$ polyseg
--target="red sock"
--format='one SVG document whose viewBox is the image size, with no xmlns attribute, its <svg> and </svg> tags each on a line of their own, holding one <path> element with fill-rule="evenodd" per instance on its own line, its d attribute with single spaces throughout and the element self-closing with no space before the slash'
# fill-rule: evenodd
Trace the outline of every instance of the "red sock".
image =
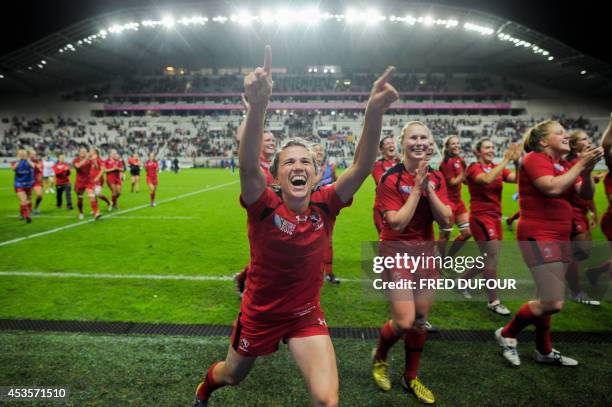
<svg viewBox="0 0 612 407">
<path fill-rule="evenodd" d="M 404 335 L 405 353 L 405 369 L 404 376 L 408 381 L 417 377 L 417 373 L 420 362 L 420 358 L 423 350 L 427 334 L 427 330 L 418 331 L 412 330 Z"/>
<path fill-rule="evenodd" d="M 97 197 L 103 201 L 108 205 L 110 205 L 110 201 L 109 200 L 106 196 L 102 195 L 98 195 Z"/>
<path fill-rule="evenodd" d="M 376 360 L 387 360 L 388 353 L 392 346 L 397 342 L 401 335 L 395 332 L 392 328 L 392 321 L 390 320 L 385 323 L 381 329 L 378 341 L 374 358 Z"/>
<path fill-rule="evenodd" d="M 98 213 L 98 206 L 97 201 L 94 197 L 93 199 L 90 199 L 90 204 L 92 209 L 94 213 L 94 215 Z"/>
<path fill-rule="evenodd" d="M 83 211 L 83 198 L 79 197 L 77 199 L 77 206 L 80 214 L 81 213 L 82 215 Z"/>
<path fill-rule="evenodd" d="M 220 384 L 216 382 L 213 377 L 213 371 L 215 367 L 219 362 L 214 362 L 208 370 L 206 376 L 205 381 L 205 385 L 199 387 L 197 394 L 197 398 L 200 400 L 208 400 L 213 391 L 217 389 L 225 386 L 225 384 Z"/>
<path fill-rule="evenodd" d="M 40 197 L 37 197 L 35 205 L 35 207 L 37 210 L 43 198 L 41 197 L 43 196 L 38 196 Z"/>
<path fill-rule="evenodd" d="M 117 198 L 117 196 L 113 194 L 112 197 L 111 196 L 113 206 L 116 206 Z"/>
<path fill-rule="evenodd" d="M 32 204 L 31 200 L 28 204 L 28 208 L 31 213 L 32 210 Z"/>
<path fill-rule="evenodd" d="M 29 216 L 29 208 L 28 204 L 24 204 L 20 205 L 20 213 L 24 218 L 28 218 Z"/>
<path fill-rule="evenodd" d="M 153 202 L 154 202 L 155 198 L 155 192 L 151 192 L 150 195 L 150 201 Z"/>
<path fill-rule="evenodd" d="M 535 323 L 536 318 L 533 314 L 529 307 L 529 303 L 525 303 L 519 310 L 512 319 L 503 329 L 501 334 L 505 337 L 516 338 L 519 332 L 531 324 Z"/>
<path fill-rule="evenodd" d="M 550 329 L 552 314 L 547 314 L 535 319 L 534 324 L 536 328 L 536 348 L 541 354 L 546 355 L 552 352 L 552 343 Z"/>
</svg>

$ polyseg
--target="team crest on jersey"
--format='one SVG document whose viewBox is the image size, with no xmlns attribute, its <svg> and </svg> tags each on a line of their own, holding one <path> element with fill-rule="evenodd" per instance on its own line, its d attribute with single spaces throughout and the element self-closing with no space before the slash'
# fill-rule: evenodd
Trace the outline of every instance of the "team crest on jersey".
<svg viewBox="0 0 612 407">
<path fill-rule="evenodd" d="M 412 186 L 403 185 L 402 187 L 401 185 L 401 190 L 403 193 L 410 194 L 412 190 Z"/>
<path fill-rule="evenodd" d="M 294 232 L 296 227 L 296 225 L 288 221 L 277 214 L 275 214 L 273 218 L 274 225 L 281 231 L 291 236 Z"/>
<path fill-rule="evenodd" d="M 491 168 L 487 167 L 484 167 L 483 170 L 485 173 L 489 173 L 491 172 Z"/>
<path fill-rule="evenodd" d="M 554 166 L 555 170 L 559 171 L 563 171 L 564 169 L 564 168 L 561 164 L 557 163 L 554 163 Z"/>
<path fill-rule="evenodd" d="M 317 231 L 323 227 L 324 223 L 319 215 L 320 214 L 314 213 L 310 215 L 310 219 L 311 221 L 314 226 L 314 231 Z"/>
<path fill-rule="evenodd" d="M 460 168 L 460 163 L 458 162 L 456 162 L 453 164 L 454 168 L 458 168 L 456 169 Z"/>
<path fill-rule="evenodd" d="M 324 318 L 317 318 L 318 322 L 318 324 L 322 326 L 326 326 L 326 322 Z"/>
<path fill-rule="evenodd" d="M 239 348 L 244 351 L 247 351 L 248 347 L 249 347 L 250 343 L 246 338 L 241 338 Z"/>
</svg>

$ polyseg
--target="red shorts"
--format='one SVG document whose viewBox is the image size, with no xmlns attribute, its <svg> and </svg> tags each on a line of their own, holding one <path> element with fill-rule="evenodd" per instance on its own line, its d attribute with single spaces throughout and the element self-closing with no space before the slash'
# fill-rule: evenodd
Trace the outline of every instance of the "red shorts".
<svg viewBox="0 0 612 407">
<path fill-rule="evenodd" d="M 84 193 L 86 189 L 90 188 L 89 187 L 89 184 L 76 184 L 75 187 L 75 193 L 78 195 L 80 195 Z"/>
<path fill-rule="evenodd" d="M 380 235 L 383 225 L 383 212 L 379 209 L 375 207 L 373 209 L 373 218 L 375 226 L 379 235 Z"/>
<path fill-rule="evenodd" d="M 31 194 L 32 188 L 32 187 L 27 188 L 21 187 L 16 187 L 14 188 L 16 193 L 23 192 L 25 192 L 27 194 Z"/>
<path fill-rule="evenodd" d="M 467 213 L 467 210 L 464 203 L 461 198 L 460 200 L 455 201 L 451 201 L 451 208 L 453 212 L 453 216 L 454 222 L 461 215 Z"/>
<path fill-rule="evenodd" d="M 42 181 L 40 180 L 36 180 L 33 186 L 34 188 L 38 187 L 42 187 Z"/>
<path fill-rule="evenodd" d="M 120 178 L 114 179 L 109 178 L 108 180 L 107 178 L 107 183 L 109 186 L 110 187 L 112 185 L 116 185 L 121 186 L 122 184 L 122 182 Z"/>
<path fill-rule="evenodd" d="M 147 184 L 157 186 L 158 184 L 158 179 L 157 177 L 153 178 L 151 178 L 147 176 L 146 180 Z"/>
<path fill-rule="evenodd" d="M 556 230 L 543 228 L 543 221 L 537 221 L 525 220 L 522 216 L 518 222 L 517 233 L 517 240 L 524 260 L 528 267 L 533 267 L 548 263 L 562 262 L 567 263 L 572 259 L 572 248 L 569 239 L 571 231 L 564 227 Z"/>
<path fill-rule="evenodd" d="M 601 221 L 601 225 L 602 231 L 608 240 L 608 241 L 612 241 L 612 211 L 608 210 L 602 217 Z"/>
<path fill-rule="evenodd" d="M 590 230 L 589 223 L 586 213 L 581 210 L 574 208 L 572 222 L 572 236 L 586 232 Z"/>
<path fill-rule="evenodd" d="M 254 321 L 245 315 L 240 313 L 234 325 L 230 340 L 231 345 L 239 354 L 250 357 L 267 355 L 278 350 L 278 345 L 281 340 L 286 342 L 288 339 L 321 335 L 325 335 L 329 336 L 329 331 L 325 319 L 324 313 L 319 308 L 307 314 L 287 321 L 269 322 Z"/>
<path fill-rule="evenodd" d="M 491 213 L 477 213 L 475 214 L 470 214 L 469 223 L 470 221 L 470 230 L 475 241 L 480 241 L 503 240 L 503 233 L 500 215 Z"/>
</svg>

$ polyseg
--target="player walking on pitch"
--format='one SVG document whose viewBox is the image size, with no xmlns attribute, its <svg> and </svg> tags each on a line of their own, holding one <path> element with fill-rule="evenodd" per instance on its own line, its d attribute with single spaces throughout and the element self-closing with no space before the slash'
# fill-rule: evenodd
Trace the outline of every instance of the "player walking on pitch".
<svg viewBox="0 0 612 407">
<path fill-rule="evenodd" d="M 380 239 L 381 255 L 388 251 L 392 257 L 404 250 L 412 256 L 424 255 L 432 257 L 435 253 L 435 243 L 433 225 L 434 220 L 441 225 L 447 225 L 451 223 L 452 212 L 446 189 L 445 178 L 429 172 L 429 154 L 432 138 L 430 130 L 422 122 L 410 122 L 403 128 L 400 138 L 400 145 L 404 155 L 403 160 L 384 174 L 377 188 L 377 198 L 384 215 Z M 392 385 L 389 377 L 387 357 L 390 349 L 400 338 L 404 338 L 405 352 L 405 370 L 402 379 L 402 386 L 409 390 L 423 403 L 432 404 L 436 401 L 433 393 L 418 378 L 417 373 L 427 334 L 426 323 L 434 295 L 431 290 L 408 289 L 404 290 L 392 290 L 388 293 L 391 317 L 381 328 L 378 341 L 373 353 L 373 377 L 376 384 L 381 390 L 389 391 Z M 409 270 L 393 268 L 385 271 L 386 278 L 395 281 L 409 280 L 415 281 L 418 288 L 420 279 L 437 279 L 438 271 L 433 267 L 421 267 L 413 273 Z"/>
<path fill-rule="evenodd" d="M 584 153 L 572 168 L 568 169 L 562 165 L 561 158 L 570 151 L 569 136 L 561 124 L 550 120 L 539 123 L 526 131 L 523 148 L 529 152 L 523 159 L 518 179 L 520 195 L 519 204 L 521 214 L 517 229 L 517 238 L 523 258 L 530 270 L 537 289 L 537 298 L 524 304 L 507 325 L 495 331 L 495 336 L 502 349 L 502 355 L 513 367 L 521 364 L 517 348 L 517 334 L 532 323 L 536 329 L 536 347 L 534 358 L 536 362 L 566 366 L 576 366 L 578 362 L 553 349 L 550 332 L 552 315 L 561 311 L 564 304 L 565 290 L 564 279 L 571 256 L 571 247 L 569 243 L 572 226 L 573 211 L 569 200 L 572 188 L 584 199 L 592 199 L 594 190 L 591 175 L 592 168 L 603 155 L 603 148 L 592 149 Z"/>
<path fill-rule="evenodd" d="M 286 342 L 307 384 L 314 406 L 338 406 L 338 377 L 334 351 L 319 300 L 323 276 L 322 259 L 331 235 L 335 218 L 343 207 L 350 205 L 352 197 L 369 174 L 376 157 L 376 149 L 382 126 L 382 116 L 387 107 L 398 98 L 398 93 L 387 82 L 393 71 L 390 67 L 374 84 L 366 109 L 363 134 L 357 147 L 353 165 L 341 175 L 336 183 L 313 191 L 316 172 L 314 157 L 306 143 L 296 140 L 289 141 L 274 158 L 271 172 L 280 185 L 275 191 L 268 187 L 258 159 L 261 148 L 264 117 L 272 88 L 271 67 L 271 48 L 267 46 L 263 66 L 245 77 L 245 92 L 250 105 L 239 151 L 241 190 L 241 203 L 247 211 L 251 258 L 247 281 L 248 288 L 244 295 L 239 316 L 235 323 L 226 360 L 213 363 L 196 392 L 196 406 L 206 406 L 212 391 L 226 385 L 236 385 L 246 377 L 257 357 L 275 352 L 281 339 Z"/>
<path fill-rule="evenodd" d="M 150 203 L 151 207 L 156 207 L 155 199 L 156 191 L 158 183 L 158 178 L 159 166 L 155 157 L 155 153 L 149 153 L 149 158 L 144 165 L 146 173 L 146 180 L 149 187 L 150 193 Z"/>
<path fill-rule="evenodd" d="M 35 165 L 29 158 L 25 149 L 19 149 L 17 152 L 17 161 L 11 164 L 11 166 L 15 174 L 14 181 L 14 188 L 17 196 L 20 202 L 20 215 L 28 224 L 32 221 L 30 216 L 31 194 L 35 179 L 34 176 L 34 169 Z"/>
<path fill-rule="evenodd" d="M 513 160 L 516 169 L 521 153 L 521 146 L 515 144 L 511 144 L 498 165 L 493 162 L 495 155 L 495 146 L 489 138 L 481 138 L 475 142 L 474 152 L 478 160 L 469 165 L 466 172 L 467 182 L 470 194 L 470 230 L 479 247 L 482 256 L 486 258 L 484 270 L 473 268 L 461 278 L 470 279 L 482 271 L 487 280 L 497 280 L 497 267 L 499 258 L 500 244 L 503 238 L 502 219 L 502 208 L 501 203 L 503 183 L 516 183 L 516 173 L 511 173 L 506 167 Z M 487 289 L 488 299 L 487 308 L 498 314 L 506 316 L 512 312 L 499 301 L 495 288 Z M 468 300 L 471 296 L 468 291 L 464 289 L 464 295 Z"/>
</svg>

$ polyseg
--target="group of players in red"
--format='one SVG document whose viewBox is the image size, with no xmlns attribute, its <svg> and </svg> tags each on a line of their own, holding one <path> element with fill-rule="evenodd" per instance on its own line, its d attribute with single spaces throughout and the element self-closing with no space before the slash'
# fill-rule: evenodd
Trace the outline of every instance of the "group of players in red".
<svg viewBox="0 0 612 407">
<path fill-rule="evenodd" d="M 514 365 L 520 365 L 515 338 L 520 330 L 531 324 L 536 325 L 536 362 L 569 366 L 578 364 L 552 348 L 550 337 L 551 314 L 561 311 L 564 296 L 563 281 L 574 250 L 567 244 L 572 236 L 572 218 L 581 211 L 572 209 L 577 197 L 591 201 L 594 192 L 591 171 L 604 154 L 611 168 L 612 122 L 604 134 L 603 147 L 586 146 L 577 151 L 573 166 L 563 161 L 571 149 L 570 136 L 557 121 L 548 121 L 537 124 L 526 133 L 523 147 L 511 145 L 500 164 L 494 163 L 495 147 L 490 139 L 481 139 L 474 145 L 477 161 L 468 167 L 460 157 L 459 139 L 451 137 L 445 141 L 445 158 L 439 172 L 429 166 L 434 144 L 430 130 L 421 122 L 408 122 L 399 137 L 403 160 L 396 159 L 396 147 L 393 138 L 381 138 L 383 112 L 398 98 L 398 93 L 388 82 L 394 70 L 390 68 L 375 81 L 366 107 L 363 133 L 357 145 L 353 164 L 332 183 L 317 187 L 321 175 L 316 154 L 306 142 L 292 139 L 262 165 L 263 123 L 272 88 L 270 47 L 266 47 L 264 65 L 245 77 L 246 119 L 242 125 L 239 150 L 241 190 L 240 201 L 247 213 L 250 258 L 240 313 L 235 321 L 226 358 L 212 364 L 196 390 L 196 406 L 206 406 L 213 391 L 227 385 L 237 385 L 247 376 L 257 357 L 275 352 L 281 340 L 286 343 L 304 378 L 314 406 L 334 406 L 338 404 L 339 383 L 334 351 L 320 301 L 327 252 L 336 218 L 371 172 L 377 184 L 374 218 L 383 251 L 405 242 L 404 250 L 444 255 L 450 229 L 456 222 L 462 231 L 449 252 L 456 251 L 472 235 L 483 251 L 491 254 L 485 264 L 485 278 L 495 278 L 501 237 L 501 194 L 503 182 L 519 182 L 520 219 L 517 234 L 522 255 L 532 274 L 538 290 L 538 297 L 522 306 L 509 323 L 495 332 L 504 357 Z M 422 403 L 435 403 L 434 394 L 416 376 L 427 333 L 425 322 L 434 297 L 427 289 L 389 293 L 391 317 L 383 326 L 373 354 L 373 374 L 375 383 L 386 392 L 392 387 L 388 374 L 387 352 L 402 337 L 406 353 L 405 372 L 401 381 Z M 432 268 L 408 273 L 403 269 L 386 270 L 389 279 L 437 278 L 439 271 Z M 500 315 L 510 314 L 493 292 L 489 292 L 489 308 Z M 461 201 L 461 185 L 466 182 L 472 196 L 470 214 Z M 602 228 L 611 241 L 611 221 L 610 208 L 602 220 Z M 612 200 L 611 176 L 609 172 L 605 182 L 608 198 Z M 442 237 L 435 241 L 433 222 L 440 226 Z M 512 174 L 506 167 L 512 161 L 517 168 L 521 170 Z M 379 147 L 384 157 L 374 163 Z M 609 261 L 598 272 L 609 271 Z"/>
<path fill-rule="evenodd" d="M 76 173 L 75 188 L 80 221 L 84 219 L 83 204 L 84 196 L 86 192 L 95 220 L 99 219 L 101 215 L 98 205 L 98 199 L 106 203 L 110 211 L 118 208 L 118 199 L 121 195 L 124 167 L 119 155 L 115 149 L 110 151 L 108 159 L 104 160 L 100 158 L 98 150 L 94 148 L 88 149 L 82 146 L 79 150 L 78 156 L 70 164 L 66 162 L 63 154 L 58 155 L 58 160 L 53 167 L 55 177 L 57 198 L 56 207 L 61 208 L 64 193 L 66 197 L 67 209 L 72 209 L 70 174 L 73 167 Z M 12 165 L 15 175 L 14 185 L 17 196 L 20 201 L 20 216 L 29 223 L 31 222 L 31 213 L 38 214 L 40 204 L 42 200 L 42 180 L 43 166 L 42 161 L 38 159 L 35 151 L 19 149 L 17 153 L 17 159 Z M 155 195 L 158 183 L 159 166 L 153 152 L 144 165 L 147 175 L 147 184 L 150 190 L 150 205 L 155 207 Z M 105 175 L 107 184 L 111 191 L 111 196 L 110 200 L 102 193 Z M 132 176 L 132 192 L 134 187 L 134 166 L 139 165 L 139 161 L 135 162 L 131 156 L 130 165 Z M 36 192 L 36 203 L 32 209 L 32 191 Z M 140 171 L 138 167 L 138 176 Z"/>
</svg>

